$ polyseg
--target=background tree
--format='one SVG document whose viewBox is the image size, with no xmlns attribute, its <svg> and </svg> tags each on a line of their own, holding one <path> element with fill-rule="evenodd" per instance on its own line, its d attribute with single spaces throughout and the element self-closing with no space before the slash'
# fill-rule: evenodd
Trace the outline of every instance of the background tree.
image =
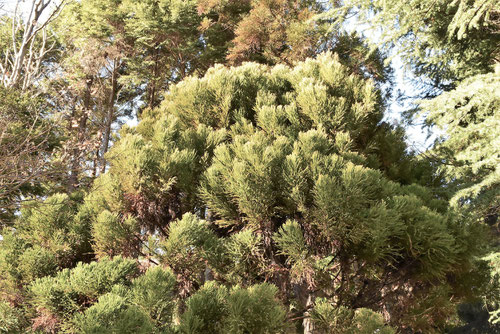
<svg viewBox="0 0 500 334">
<path fill-rule="evenodd" d="M 402 4 L 397 1 L 357 0 L 342 1 L 342 6 L 335 6 L 332 12 L 333 18 L 341 21 L 350 15 L 357 14 L 358 21 L 368 23 L 373 30 L 380 29 L 382 33 L 377 42 L 387 48 L 395 49 L 403 58 L 406 65 L 418 78 L 417 84 L 422 90 L 423 95 L 435 96 L 443 90 L 453 89 L 457 82 L 474 75 L 491 72 L 495 63 L 499 62 L 499 39 L 498 35 L 499 23 L 498 5 L 496 0 L 473 1 L 467 0 L 439 1 L 414 0 Z"/>
</svg>

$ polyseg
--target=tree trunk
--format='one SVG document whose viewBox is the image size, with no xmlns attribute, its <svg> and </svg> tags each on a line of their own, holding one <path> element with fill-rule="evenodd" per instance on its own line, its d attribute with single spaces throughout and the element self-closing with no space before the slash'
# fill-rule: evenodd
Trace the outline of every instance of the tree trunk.
<svg viewBox="0 0 500 334">
<path fill-rule="evenodd" d="M 156 106 L 157 81 L 159 77 L 159 66 L 160 52 L 159 45 L 155 45 L 155 50 L 153 71 L 153 75 L 148 84 L 148 99 L 147 103 L 148 107 L 152 109 Z"/>
<path fill-rule="evenodd" d="M 268 276 L 269 281 L 276 285 L 280 291 L 284 293 L 288 290 L 289 286 L 289 273 L 281 261 L 280 257 L 276 254 L 272 239 L 272 234 L 273 234 L 275 225 L 272 220 L 268 219 L 268 220 L 261 222 L 261 232 L 263 243 L 264 253 L 265 259 L 269 261 L 269 269 L 270 276 Z"/>
<path fill-rule="evenodd" d="M 315 300 L 314 292 L 310 291 L 310 290 L 304 282 L 300 283 L 292 284 L 293 289 L 295 297 L 298 302 L 303 313 L 300 318 L 304 319 L 302 320 L 303 334 L 310 334 L 314 333 L 314 327 L 310 315 L 310 311 L 314 305 L 314 298 Z"/>
<path fill-rule="evenodd" d="M 101 165 L 100 174 L 104 173 L 106 169 L 106 162 L 105 155 L 108 150 L 111 132 L 111 128 L 114 118 L 114 107 L 117 95 L 118 86 L 117 84 L 118 72 L 117 61 L 113 59 L 113 68 L 111 80 L 111 92 L 108 103 L 104 133 L 103 144 L 101 158 Z"/>
<path fill-rule="evenodd" d="M 306 310 L 304 314 L 304 318 L 302 323 L 304 330 L 304 334 L 310 334 L 314 333 L 314 325 L 311 319 L 310 314 L 310 310 L 313 306 L 314 300 L 313 295 L 310 291 L 307 296 L 306 305 Z"/>
<path fill-rule="evenodd" d="M 87 77 L 86 82 L 86 88 L 83 101 L 83 111 L 78 123 L 77 137 L 77 141 L 75 144 L 72 155 L 71 172 L 69 179 L 68 190 L 71 194 L 78 186 L 78 176 L 81 169 L 80 166 L 80 160 L 81 150 L 80 145 L 84 144 L 88 117 L 91 111 L 90 105 L 91 99 L 91 89 L 93 82 L 93 77 Z"/>
<path fill-rule="evenodd" d="M 267 220 L 262 223 L 262 227 L 261 228 L 264 248 L 265 256 L 270 260 L 273 265 L 277 264 L 277 262 L 272 243 L 273 226 L 273 222 L 271 220 Z"/>
</svg>

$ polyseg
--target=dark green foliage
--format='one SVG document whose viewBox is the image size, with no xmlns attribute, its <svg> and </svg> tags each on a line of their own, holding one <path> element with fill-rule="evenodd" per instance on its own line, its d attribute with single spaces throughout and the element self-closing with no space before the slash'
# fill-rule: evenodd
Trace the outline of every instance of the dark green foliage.
<svg viewBox="0 0 500 334">
<path fill-rule="evenodd" d="M 21 275 L 26 282 L 29 282 L 41 277 L 48 276 L 55 274 L 57 267 L 57 261 L 55 255 L 45 248 L 43 248 L 37 245 L 27 249 L 19 258 L 19 265 L 18 270 L 20 271 Z"/>
<path fill-rule="evenodd" d="M 462 304 L 458 306 L 458 314 L 461 321 L 461 324 L 465 323 L 465 325 L 452 327 L 454 328 L 449 333 L 456 334 L 476 333 L 487 334 L 493 334 L 498 332 L 500 328 L 498 324 L 493 324 L 489 321 L 490 315 L 483 302 L 477 302 L 475 303 Z"/>
<path fill-rule="evenodd" d="M 0 204 L 33 195 L 44 197 L 1 212 L 9 220 L 0 241 L 0 331 L 62 333 L 345 333 L 434 333 L 448 331 L 452 325 L 481 329 L 488 310 L 491 322 L 498 323 L 498 277 L 490 274 L 498 264 L 495 255 L 482 261 L 485 231 L 476 221 L 497 219 L 497 159 L 495 131 L 485 132 L 483 126 L 496 127 L 497 75 L 489 72 L 497 51 L 476 38 L 481 31 L 489 42 L 495 39 L 488 29 L 496 27 L 490 0 L 483 0 L 475 15 L 468 9 L 469 1 L 436 2 L 434 7 L 421 0 L 400 4 L 394 1 L 354 1 L 361 13 L 374 9 L 374 22 L 397 22 L 402 30 L 388 35 L 392 42 L 418 41 L 414 49 L 403 50 L 417 74 L 425 73 L 439 89 L 458 88 L 422 104 L 431 122 L 449 131 L 432 152 L 438 159 L 418 157 L 406 146 L 404 128 L 384 122 L 391 73 L 383 63 L 384 54 L 369 47 L 361 36 L 344 32 L 338 22 L 327 18 L 325 2 L 302 0 L 140 0 L 69 1 L 59 20 L 51 28 L 58 37 L 52 71 L 32 89 L 49 96 L 50 112 L 45 119 L 51 124 L 51 113 L 61 115 L 63 127 L 55 138 L 68 135 L 56 160 L 44 137 L 40 155 L 32 151 L 18 157 L 37 157 L 70 172 L 66 180 L 34 180 L 27 189 L 11 186 L 7 197 L 0 190 Z M 28 133 L 22 129 L 27 120 L 21 117 L 1 131 L 0 144 L 7 134 L 16 147 Z M 119 118 L 137 109 L 141 117 L 136 127 L 125 126 L 112 137 Z M 21 114 L 25 101 L 5 91 L 7 111 L 19 104 Z M 455 309 L 462 300 L 474 302 L 492 292 L 480 307 Z M 336 13 L 348 13 L 340 6 L 352 3 L 343 0 L 330 7 Z M 247 60 L 260 61 L 229 68 L 214 62 L 242 63 Z M 477 74 L 463 82 L 449 81 Z M 414 26 L 414 19 L 423 21 L 423 27 Z M 36 123 L 32 133 L 46 127 Z M 415 17 L 399 11 L 410 8 Z M 61 193 L 65 183 L 68 194 Z"/>
<path fill-rule="evenodd" d="M 500 212 L 500 195 L 498 189 L 500 182 L 498 167 L 500 163 L 500 158 L 498 129 L 500 125 L 500 97 L 498 90 L 500 83 L 500 67 L 495 72 L 471 77 L 457 85 L 455 90 L 444 93 L 432 100 L 422 101 L 421 106 L 427 117 L 428 122 L 437 126 L 446 133 L 436 143 L 431 153 L 433 158 L 447 161 L 439 167 L 447 177 L 450 190 L 453 194 L 451 201 L 451 205 L 468 207 L 486 220 L 488 224 L 493 225 L 497 223 Z"/>
<path fill-rule="evenodd" d="M 399 1 L 365 0 L 349 0 L 341 2 L 343 6 L 332 10 L 334 17 L 343 20 L 353 12 L 358 13 L 362 22 L 369 22 L 373 29 L 379 28 L 383 30 L 379 39 L 386 48 L 395 47 L 415 74 L 429 78 L 423 82 L 439 88 L 449 89 L 454 87 L 454 81 L 461 80 L 474 75 L 489 72 L 494 64 L 498 61 L 499 47 L 499 41 L 498 4 L 496 0 L 483 0 L 479 1 L 469 0 L 440 0 L 436 1 L 418 0 L 408 1 L 403 4 Z M 434 95 L 437 91 L 431 91 L 429 95 Z"/>
<path fill-rule="evenodd" d="M 493 328 L 500 328 L 500 252 L 494 252 L 489 254 L 485 259 L 488 263 L 491 269 L 491 275 L 489 283 L 491 290 L 487 290 L 486 300 L 484 305 L 482 305 L 489 313 L 489 321 Z"/>
<path fill-rule="evenodd" d="M 92 227 L 93 237 L 95 245 L 93 246 L 95 252 L 98 257 L 120 255 L 118 254 L 129 256 L 134 254 L 133 243 L 130 239 L 139 234 L 139 226 L 135 218 L 131 217 L 128 217 L 122 220 L 119 216 L 108 211 L 102 211 L 97 218 Z"/>
<path fill-rule="evenodd" d="M 392 334 L 397 333 L 394 329 L 384 323 L 383 317 L 369 309 L 363 308 L 353 311 L 343 307 L 336 308 L 324 299 L 319 299 L 316 304 L 312 312 L 312 320 L 318 333 L 325 334 L 334 334 L 338 333 L 355 334 L 369 334 L 373 333 Z"/>
<path fill-rule="evenodd" d="M 199 281 L 200 272 L 210 269 L 215 269 L 221 265 L 223 253 L 223 247 L 221 242 L 211 230 L 207 222 L 201 220 L 191 214 L 185 214 L 181 219 L 170 224 L 168 238 L 160 244 L 161 250 L 160 255 L 162 262 L 171 267 L 181 280 L 186 282 L 188 290 L 191 282 Z"/>
<path fill-rule="evenodd" d="M 22 211 L 22 216 L 19 221 L 15 226 L 21 238 L 31 244 L 36 244 L 45 247 L 55 254 L 61 266 L 65 266 L 73 264 L 80 260 L 84 260 L 89 249 L 90 233 L 87 222 L 79 219 L 75 214 L 78 209 L 78 205 L 80 200 L 77 195 L 70 197 L 64 194 L 57 194 L 48 198 L 42 203 L 35 202 L 26 204 Z"/>
<path fill-rule="evenodd" d="M 41 202 L 29 202 L 24 205 L 21 216 L 17 219 L 11 228 L 5 228 L 2 232 L 3 238 L 0 242 L 0 285 L 4 286 L 7 300 L 15 300 L 22 295 L 21 291 L 16 291 L 16 287 L 29 283 L 38 278 L 53 275 L 60 269 L 73 266 L 79 261 L 87 261 L 91 258 L 90 254 L 90 232 L 88 223 L 81 220 L 75 215 L 79 207 L 80 200 L 76 194 L 72 197 L 62 194 L 56 194 Z"/>
<path fill-rule="evenodd" d="M 127 16 L 123 23 L 126 36 L 134 41 L 135 54 L 128 61 L 128 66 L 131 74 L 127 79 L 139 88 L 146 83 L 144 99 L 150 107 L 156 106 L 161 97 L 161 93 L 170 83 L 181 80 L 187 75 L 198 69 L 197 60 L 203 52 L 203 46 L 198 28 L 202 18 L 197 15 L 196 1 L 192 0 L 184 1 L 154 1 L 149 0 L 140 2 L 134 1 L 123 1 L 120 9 Z"/>
<path fill-rule="evenodd" d="M 407 68 L 412 68 L 411 77 L 416 85 L 417 94 L 428 100 L 417 101 L 415 109 L 407 115 L 423 117 L 427 125 L 436 126 L 441 132 L 433 147 L 422 155 L 423 160 L 430 161 L 440 176 L 444 177 L 442 184 L 434 184 L 439 192 L 449 199 L 451 206 L 462 212 L 464 220 L 468 220 L 470 225 L 490 225 L 493 232 L 493 239 L 498 239 L 499 195 L 498 165 L 500 156 L 498 151 L 499 125 L 498 69 L 499 39 L 498 0 L 475 0 L 433 1 L 420 0 L 406 1 L 351 0 L 342 2 L 340 7 L 331 11 L 334 17 L 343 23 L 348 13 L 357 13 L 359 22 L 370 22 L 373 28 L 382 28 L 382 34 L 377 34 L 376 43 L 400 55 Z M 481 327 L 486 328 L 487 324 L 480 324 L 476 321 L 464 327 L 470 330 Z M 476 291 L 476 298 L 482 295 L 485 300 L 492 291 Z M 463 243 L 469 243 L 471 239 L 467 232 L 460 232 L 463 236 Z M 497 252 L 498 245 L 494 245 L 492 251 Z M 478 313 L 478 319 L 483 317 Z"/>
<path fill-rule="evenodd" d="M 225 320 L 225 333 L 233 333 L 237 334 L 250 333 L 262 334 L 267 333 L 281 333 L 285 328 L 286 311 L 276 300 L 278 289 L 272 285 L 263 283 L 258 285 L 254 285 L 244 289 L 238 286 L 232 288 L 227 299 L 227 317 Z"/>
<path fill-rule="evenodd" d="M 19 209 L 21 201 L 34 196 L 38 196 L 47 194 L 46 186 L 52 185 L 57 189 L 57 182 L 62 173 L 58 168 L 57 162 L 50 161 L 49 156 L 55 153 L 61 142 L 60 134 L 55 128 L 57 123 L 54 116 L 50 114 L 50 104 L 41 97 L 34 97 L 13 89 L 7 89 L 2 85 L 0 85 L 0 179 L 0 226 L 10 225 L 15 219 L 15 212 Z M 9 27 L 0 22 L 0 28 Z M 0 47 L 0 55 L 4 49 Z"/>
</svg>

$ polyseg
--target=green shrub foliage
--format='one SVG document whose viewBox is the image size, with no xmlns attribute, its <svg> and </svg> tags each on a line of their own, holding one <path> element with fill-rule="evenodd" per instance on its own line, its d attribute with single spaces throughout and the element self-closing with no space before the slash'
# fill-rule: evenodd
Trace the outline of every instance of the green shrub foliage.
<svg viewBox="0 0 500 334">
<path fill-rule="evenodd" d="M 132 282 L 129 293 L 127 295 L 130 301 L 148 315 L 153 323 L 160 328 L 167 327 L 172 323 L 172 319 L 176 303 L 176 279 L 171 271 L 162 269 L 161 267 L 151 267 L 144 274 L 132 280 Z"/>
<path fill-rule="evenodd" d="M 26 326 L 26 320 L 20 310 L 13 307 L 7 302 L 0 302 L 0 333 L 22 333 L 22 329 Z"/>
<path fill-rule="evenodd" d="M 85 307 L 85 304 L 90 304 L 96 301 L 99 296 L 111 291 L 115 285 L 124 284 L 129 284 L 131 278 L 135 276 L 138 272 L 137 263 L 132 260 L 117 257 L 113 259 L 103 259 L 102 261 L 85 264 L 79 263 L 74 269 L 65 269 L 59 272 L 53 277 L 48 276 L 35 281 L 30 285 L 29 290 L 32 297 L 31 301 L 34 307 L 52 312 L 59 316 L 64 317 Z"/>
<path fill-rule="evenodd" d="M 140 334 L 153 333 L 153 324 L 146 314 L 139 308 L 127 303 L 126 299 L 113 293 L 109 293 L 100 297 L 97 302 L 82 313 L 77 315 L 73 320 L 75 329 L 81 333 L 96 333 L 110 334 L 118 333 L 131 334 L 136 333 Z"/>
</svg>

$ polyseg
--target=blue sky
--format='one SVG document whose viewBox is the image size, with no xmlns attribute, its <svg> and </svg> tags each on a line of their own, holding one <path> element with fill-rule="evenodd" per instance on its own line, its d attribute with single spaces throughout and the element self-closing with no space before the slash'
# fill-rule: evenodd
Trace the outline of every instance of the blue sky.
<svg viewBox="0 0 500 334">
<path fill-rule="evenodd" d="M 407 141 L 410 147 L 418 152 L 423 152 L 431 146 L 436 137 L 436 129 L 422 128 L 421 124 L 424 119 L 416 119 L 413 125 L 406 126 L 407 137 Z M 403 62 L 399 56 L 397 56 L 392 59 L 391 66 L 394 68 L 395 82 L 393 89 L 394 91 L 401 90 L 405 96 L 414 96 L 416 89 L 411 82 L 411 74 L 405 71 Z M 393 98 L 389 106 L 389 110 L 385 118 L 386 120 L 399 123 L 402 122 L 401 116 L 403 112 L 409 109 L 411 103 L 415 101 L 410 99 L 402 103 Z M 432 131 L 431 135 L 429 137 L 429 131 Z"/>
</svg>

